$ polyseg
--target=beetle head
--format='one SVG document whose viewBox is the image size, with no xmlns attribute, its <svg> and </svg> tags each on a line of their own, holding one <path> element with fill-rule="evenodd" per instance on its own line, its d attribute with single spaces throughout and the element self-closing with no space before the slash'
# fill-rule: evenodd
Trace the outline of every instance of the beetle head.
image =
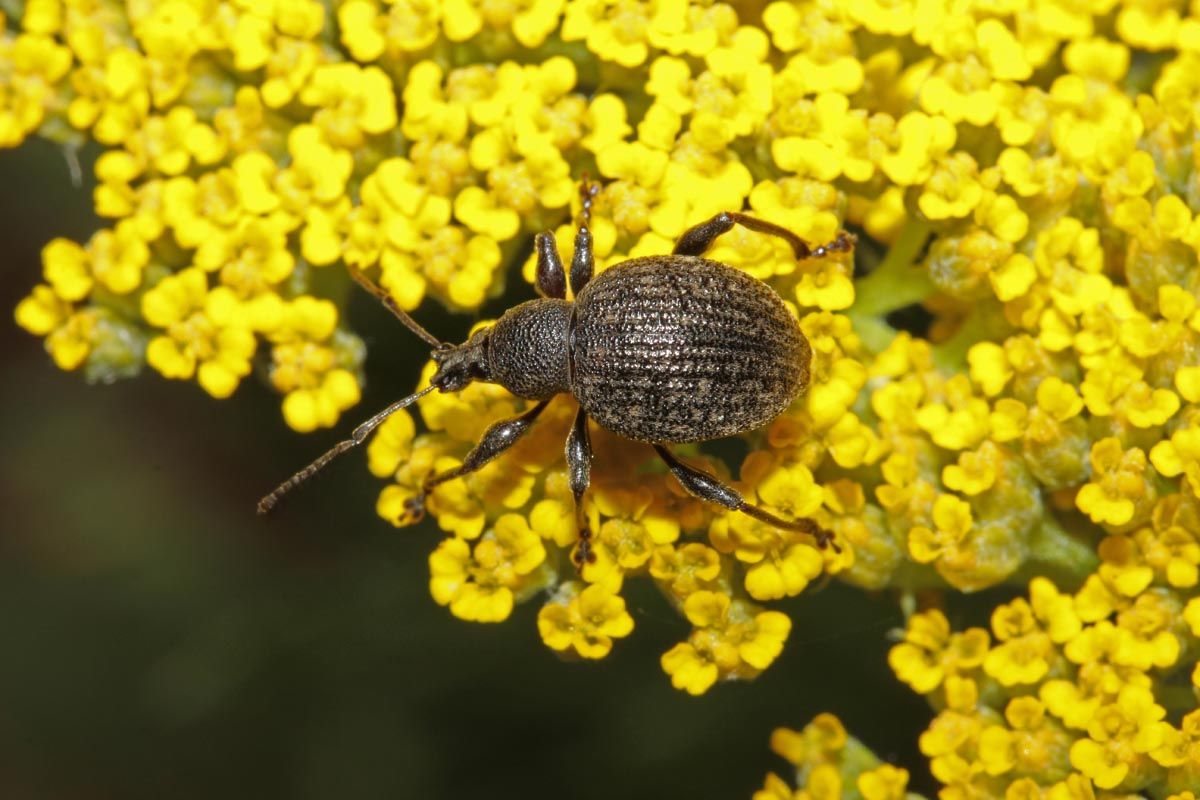
<svg viewBox="0 0 1200 800">
<path fill-rule="evenodd" d="M 489 381 L 491 377 L 487 355 L 487 342 L 491 329 L 485 328 L 478 331 L 464 343 L 457 345 L 443 343 L 433 349 L 431 356 L 437 366 L 437 370 L 431 380 L 431 384 L 443 392 L 452 392 L 460 390 L 475 381 Z"/>
</svg>

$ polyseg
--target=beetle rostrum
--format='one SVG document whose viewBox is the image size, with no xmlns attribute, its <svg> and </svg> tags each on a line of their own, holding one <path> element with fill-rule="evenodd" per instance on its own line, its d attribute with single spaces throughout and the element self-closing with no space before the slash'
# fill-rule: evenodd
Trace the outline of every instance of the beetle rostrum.
<svg viewBox="0 0 1200 800">
<path fill-rule="evenodd" d="M 853 250 L 855 238 L 844 230 L 829 244 L 812 247 L 784 227 L 736 212 L 724 212 L 684 232 L 669 255 L 634 258 L 613 266 L 592 281 L 594 265 L 590 227 L 591 205 L 599 187 L 584 179 L 569 279 L 574 301 L 567 300 L 567 274 L 551 232 L 535 236 L 537 298 L 508 309 L 496 323 L 457 345 L 437 341 L 362 273 L 350 267 L 353 279 L 378 298 L 403 324 L 431 345 L 437 369 L 427 388 L 396 402 L 354 429 L 354 433 L 259 501 L 259 513 L 269 512 L 282 496 L 340 454 L 362 443 L 388 416 L 434 390 L 453 393 L 476 381 L 499 384 L 516 396 L 537 402 L 521 415 L 491 425 L 457 468 L 431 475 L 406 506 L 406 514 L 421 518 L 428 493 L 444 482 L 472 473 L 507 450 L 529 429 L 554 396 L 570 393 L 580 405 L 565 446 L 569 486 L 574 494 L 578 543 L 573 557 L 578 565 L 595 560 L 583 500 L 590 480 L 592 453 L 588 433 L 588 419 L 619 435 L 651 444 L 686 491 L 697 497 L 777 527 L 812 535 L 820 547 L 836 546 L 832 534 L 808 519 L 785 520 L 744 500 L 740 493 L 708 473 L 678 460 L 666 445 L 710 440 L 748 431 L 767 424 L 808 387 L 811 347 L 782 299 L 767 285 L 732 267 L 701 257 L 716 238 L 737 225 L 786 240 L 799 260 Z"/>
</svg>

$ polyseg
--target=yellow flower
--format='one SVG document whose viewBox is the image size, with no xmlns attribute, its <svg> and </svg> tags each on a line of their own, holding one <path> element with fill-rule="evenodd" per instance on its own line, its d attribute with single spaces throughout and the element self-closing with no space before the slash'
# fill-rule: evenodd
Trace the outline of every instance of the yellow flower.
<svg viewBox="0 0 1200 800">
<path fill-rule="evenodd" d="M 773 773 L 768 773 L 764 786 L 761 790 L 756 791 L 752 797 L 752 800 L 793 800 L 794 795 L 790 786 L 777 775 Z"/>
<path fill-rule="evenodd" d="M 988 674 L 1005 686 L 1037 683 L 1048 673 L 1054 652 L 1053 642 L 1050 636 L 1039 626 L 1033 610 L 1028 602 L 1020 597 L 1012 602 L 998 608 L 992 615 L 992 627 L 998 641 L 997 645 L 989 651 L 983 663 L 984 669 Z"/>
<path fill-rule="evenodd" d="M 948 488 L 973 496 L 990 489 L 996 481 L 1000 456 L 995 444 L 986 440 L 977 452 L 965 451 L 959 455 L 958 463 L 945 466 L 942 475 L 943 481 Z"/>
<path fill-rule="evenodd" d="M 864 800 L 905 800 L 909 774 L 907 770 L 889 765 L 882 765 L 876 769 L 860 773 L 856 782 Z"/>
<path fill-rule="evenodd" d="M 664 546 L 656 548 L 652 556 L 649 569 L 652 576 L 667 586 L 672 594 L 677 598 L 682 599 L 701 589 L 712 590 L 712 584 L 721 573 L 721 561 L 718 552 L 702 544 L 696 543 L 689 543 L 680 547 Z"/>
<path fill-rule="evenodd" d="M 1162 583 L 1177 588 L 1192 588 L 1200 581 L 1200 517 L 1195 503 L 1177 494 L 1161 497 L 1156 505 L 1152 517 L 1152 526 L 1140 529 L 1133 535 L 1142 558 Z"/>
<path fill-rule="evenodd" d="M 252 332 L 237 320 L 237 301 L 228 289 L 209 290 L 204 270 L 191 268 L 163 280 L 143 296 L 141 306 L 143 315 L 149 324 L 166 330 L 150 342 L 146 354 L 147 362 L 165 377 L 188 380 L 195 376 L 202 387 L 214 397 L 226 398 L 236 389 L 240 379 L 250 373 L 250 359 L 256 350 L 256 341 Z"/>
<path fill-rule="evenodd" d="M 1150 459 L 1156 470 L 1164 476 L 1171 477 L 1184 476 L 1191 486 L 1193 493 L 1200 493 L 1200 476 L 1196 471 L 1196 465 L 1200 464 L 1200 426 L 1193 424 L 1186 427 L 1181 427 L 1171 434 L 1169 440 L 1159 441 L 1150 452 Z"/>
<path fill-rule="evenodd" d="M 1006 726 L 995 725 L 984 729 L 980 736 L 979 747 L 980 761 L 991 776 L 1010 773 L 1038 776 L 1041 780 L 1054 780 L 1067 775 L 1070 769 L 1068 761 L 1068 748 L 1073 737 L 1045 713 L 1047 708 L 1036 698 L 1026 696 L 1010 700 L 1005 709 Z"/>
<path fill-rule="evenodd" d="M 538 628 L 544 642 L 550 648 L 559 651 L 574 650 L 580 657 L 592 659 L 602 658 L 610 652 L 613 638 L 621 638 L 633 631 L 633 620 L 626 610 L 624 600 L 600 585 L 592 585 L 581 589 L 578 583 L 570 582 L 562 585 L 556 595 L 538 613 Z"/>
<path fill-rule="evenodd" d="M 500 622 L 509 616 L 518 597 L 530 594 L 539 588 L 546 577 L 537 570 L 544 562 L 546 554 L 539 537 L 530 530 L 524 518 L 516 514 L 505 514 L 498 519 L 490 530 L 472 546 L 458 537 L 444 540 L 429 558 L 431 576 L 430 591 L 435 601 L 450 608 L 452 614 L 461 619 L 480 622 Z"/>
<path fill-rule="evenodd" d="M 270 333 L 275 342 L 272 351 L 271 381 L 276 390 L 285 395 L 282 407 L 285 420 L 297 431 L 306 432 L 336 424 L 341 412 L 355 405 L 360 398 L 359 383 L 353 372 L 362 356 L 355 348 L 342 341 L 335 330 L 337 311 L 334 304 L 302 296 L 293 301 L 284 313 L 284 322 Z"/>
<path fill-rule="evenodd" d="M 921 407 L 916 418 L 917 424 L 929 434 L 933 442 L 946 449 L 959 450 L 977 445 L 988 433 L 989 408 L 985 400 L 971 395 L 966 375 L 958 375 L 946 382 L 946 402 L 931 402 Z"/>
<path fill-rule="evenodd" d="M 42 125 L 47 108 L 56 102 L 56 86 L 66 75 L 72 64 L 71 51 L 50 37 L 27 32 L 12 38 L 0 36 L 0 75 L 4 76 L 7 87 L 0 99 L 0 147 L 15 147 Z"/>
<path fill-rule="evenodd" d="M 432 0 L 411 0 L 407 2 L 390 4 L 386 14 L 381 14 L 379 4 L 373 0 L 349 0 L 338 7 L 338 19 L 342 42 L 357 61 L 366 62 L 379 58 L 385 51 L 393 58 L 411 52 L 419 52 L 435 42 L 438 36 L 442 5 Z"/>
<path fill-rule="evenodd" d="M 149 248 L 137 231 L 137 227 L 132 221 L 124 220 L 113 229 L 100 231 L 90 240 L 86 249 L 64 239 L 54 240 L 43 249 L 44 276 L 59 296 L 68 301 L 79 301 L 88 296 L 97 284 L 116 294 L 129 294 L 141 284 L 143 272 L 149 260 Z"/>
<path fill-rule="evenodd" d="M 744 583 L 747 592 L 756 600 L 768 600 L 797 595 L 822 571 L 824 561 L 820 553 L 804 534 L 777 528 L 744 515 L 729 515 L 714 522 L 710 530 L 711 543 L 719 551 L 734 554 L 737 559 L 747 564 Z M 813 481 L 811 473 L 803 464 L 773 467 L 765 453 L 751 455 L 743 465 L 743 477 L 755 482 L 757 496 L 767 507 L 777 510 L 786 518 L 810 518 L 820 505 L 823 495 Z"/>
<path fill-rule="evenodd" d="M 933 776 L 943 783 L 952 786 L 969 786 L 979 774 L 984 772 L 984 768 L 976 756 L 979 739 L 986 722 L 979 714 L 948 710 L 938 714 L 925 732 L 919 738 L 919 745 L 923 754 L 930 758 L 930 765 Z"/>
<path fill-rule="evenodd" d="M 847 746 L 850 740 L 846 729 L 837 717 L 828 713 L 820 713 L 800 732 L 785 728 L 777 728 L 771 733 L 770 748 L 797 768 L 820 764 L 838 757 Z"/>
<path fill-rule="evenodd" d="M 40 285 L 18 304 L 15 313 L 16 323 L 31 333 L 45 337 L 45 346 L 58 368 L 68 371 L 78 369 L 86 363 L 103 333 L 103 326 L 108 323 L 103 314 L 93 309 L 74 310 L 71 305 L 63 301 L 49 286 Z"/>
<path fill-rule="evenodd" d="M 81 129 L 89 129 L 98 142 L 109 145 L 119 144 L 132 135 L 145 118 L 150 106 L 148 66 L 145 57 L 139 52 L 127 46 L 118 46 L 107 52 L 103 58 L 80 66 L 70 77 L 75 94 L 67 109 L 67 118 L 72 126 Z"/>
<path fill-rule="evenodd" d="M 1146 474 L 1146 455 L 1140 448 L 1133 448 L 1123 451 L 1119 440 L 1110 437 L 1095 443 L 1090 454 L 1094 479 L 1080 489 L 1076 502 L 1078 508 L 1089 515 L 1094 522 L 1121 527 L 1145 518 L 1155 499 L 1155 494 Z"/>
<path fill-rule="evenodd" d="M 1149 690 L 1138 686 L 1126 686 L 1121 691 L 1116 701 L 1100 708 L 1087 729 L 1088 737 L 1077 740 L 1070 748 L 1070 764 L 1092 780 L 1098 788 L 1109 789 L 1117 787 L 1133 769 L 1140 768 L 1148 759 L 1147 754 L 1161 745 L 1164 739 L 1166 726 L 1160 722 L 1165 713 L 1164 709 L 1156 704 Z"/>
<path fill-rule="evenodd" d="M 909 619 L 903 643 L 895 645 L 889 652 L 888 661 L 896 675 L 920 694 L 928 694 L 938 688 L 948 677 L 973 670 L 981 665 L 988 650 L 989 638 L 987 631 L 980 628 L 972 628 L 960 633 L 951 633 L 948 620 L 940 611 L 933 610 L 912 615 Z"/>
<path fill-rule="evenodd" d="M 349 148 L 360 147 L 364 142 L 364 135 L 381 134 L 394 128 L 397 124 L 396 105 L 392 83 L 386 74 L 377 67 L 361 68 L 353 64 L 323 64 L 314 70 L 311 79 L 299 94 L 300 101 L 318 109 L 313 116 L 314 124 L 319 127 L 333 144 Z"/>
<path fill-rule="evenodd" d="M 287 234 L 284 223 L 276 218 L 264 218 L 248 217 L 219 244 L 203 258 L 198 250 L 196 264 L 208 270 L 219 270 L 221 283 L 233 289 L 239 298 L 248 299 L 260 294 L 272 292 L 275 286 L 289 277 L 295 266 L 295 257 L 287 247 Z"/>
<path fill-rule="evenodd" d="M 933 529 L 922 525 L 914 527 L 909 533 L 909 551 L 913 558 L 922 563 L 932 562 L 954 551 L 971 529 L 973 523 L 970 505 L 953 495 L 944 494 L 938 496 L 932 508 Z"/>
<path fill-rule="evenodd" d="M 654 504 L 654 493 L 643 485 L 634 490 L 618 489 L 612 490 L 597 485 L 592 494 L 592 504 L 605 519 L 594 535 L 598 562 L 584 566 L 583 577 L 590 582 L 604 582 L 608 573 L 618 571 L 622 573 L 643 568 L 649 561 L 656 547 L 669 544 L 678 538 L 680 529 L 678 522 L 672 518 L 672 509 L 664 505 Z"/>
<path fill-rule="evenodd" d="M 694 630 L 688 641 L 678 644 L 662 656 L 662 665 L 675 687 L 694 695 L 704 694 L 719 678 L 728 679 L 751 677 L 769 666 L 780 653 L 791 627 L 790 620 L 780 612 L 760 611 L 743 601 L 734 601 L 726 594 L 702 590 L 690 594 L 684 604 L 684 611 Z"/>
</svg>

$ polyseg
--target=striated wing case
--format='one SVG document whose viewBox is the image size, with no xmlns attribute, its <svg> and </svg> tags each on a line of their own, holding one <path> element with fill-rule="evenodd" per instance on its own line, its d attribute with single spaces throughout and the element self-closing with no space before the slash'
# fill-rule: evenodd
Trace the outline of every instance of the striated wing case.
<svg viewBox="0 0 1200 800">
<path fill-rule="evenodd" d="M 588 414 L 602 426 L 631 439 L 650 442 L 687 442 L 714 439 L 761 427 L 785 409 L 807 384 L 811 350 L 797 323 L 777 294 L 767 285 L 731 267 L 702 258 L 686 256 L 660 256 L 632 259 L 595 277 L 576 300 L 573 335 L 572 391 Z"/>
</svg>

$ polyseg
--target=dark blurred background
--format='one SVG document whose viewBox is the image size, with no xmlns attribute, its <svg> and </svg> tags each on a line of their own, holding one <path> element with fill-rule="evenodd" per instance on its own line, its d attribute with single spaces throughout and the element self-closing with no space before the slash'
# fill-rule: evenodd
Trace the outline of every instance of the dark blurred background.
<svg viewBox="0 0 1200 800">
<path fill-rule="evenodd" d="M 886 667 L 887 631 L 903 624 L 892 597 L 868 595 L 835 583 L 780 606 L 795 620 L 785 654 L 754 683 L 720 685 L 699 699 L 674 690 L 659 665 L 659 654 L 687 635 L 687 626 L 644 580 L 635 582 L 628 598 L 637 628 L 603 663 L 564 663 L 540 643 L 535 624 L 538 600 L 520 607 L 506 624 L 461 623 L 429 598 L 426 559 L 441 535 L 433 524 L 397 531 L 373 514 L 380 483 L 368 474 L 362 454 L 348 456 L 264 522 L 253 514 L 257 498 L 348 431 L 355 421 L 412 389 L 424 353 L 407 333 L 366 297 L 353 300 L 353 325 L 368 340 L 368 392 L 337 431 L 302 436 L 285 428 L 275 395 L 251 378 L 230 401 L 214 401 L 194 384 L 165 381 L 150 369 L 135 380 L 95 387 L 55 368 L 38 341 L 12 322 L 12 308 L 40 277 L 39 249 L 55 235 L 83 241 L 101 224 L 91 212 L 91 184 L 74 188 L 66 160 L 57 148 L 39 140 L 0 154 L 0 308 L 0 443 L 0 796 L 7 798 L 410 797 L 665 797 L 748 798 L 769 770 L 787 767 L 767 749 L 773 726 L 802 727 L 819 711 L 831 711 L 881 756 L 914 770 L 913 789 L 932 790 L 915 742 L 930 717 L 924 702 L 896 680 Z M 445 337 L 460 339 L 472 320 L 423 309 L 420 316 Z M 528 289 L 516 286 L 483 313 L 492 316 Z"/>
</svg>

